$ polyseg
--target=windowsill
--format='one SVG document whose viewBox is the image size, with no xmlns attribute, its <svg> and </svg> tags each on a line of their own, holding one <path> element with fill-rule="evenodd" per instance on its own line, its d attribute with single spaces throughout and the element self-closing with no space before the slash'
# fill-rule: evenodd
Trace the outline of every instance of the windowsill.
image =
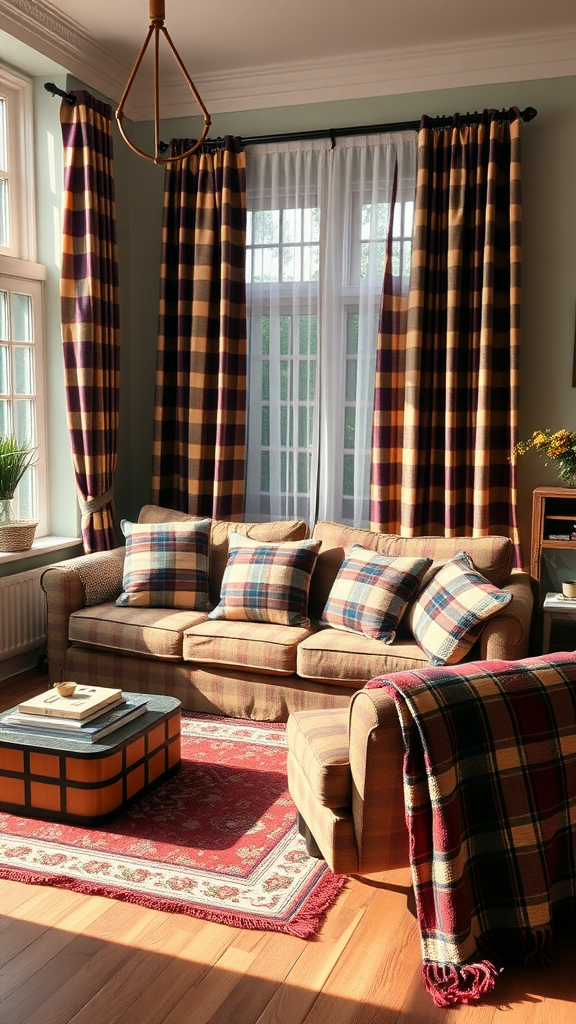
<svg viewBox="0 0 576 1024">
<path fill-rule="evenodd" d="M 43 536 L 34 540 L 32 547 L 24 551 L 4 552 L 0 552 L 0 566 L 7 564 L 11 562 L 18 561 L 56 551 L 62 552 L 61 557 L 66 557 L 66 549 L 77 547 L 82 544 L 81 538 L 60 537 L 52 536 Z"/>
</svg>

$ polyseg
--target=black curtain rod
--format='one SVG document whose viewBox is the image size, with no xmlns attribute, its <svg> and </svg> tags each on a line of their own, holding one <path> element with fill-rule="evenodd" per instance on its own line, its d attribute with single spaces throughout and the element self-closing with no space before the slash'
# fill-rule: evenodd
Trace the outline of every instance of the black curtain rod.
<svg viewBox="0 0 576 1024">
<path fill-rule="evenodd" d="M 344 128 L 319 129 L 292 133 L 282 133 L 240 138 L 243 146 L 295 141 L 304 141 L 320 139 L 331 139 L 333 147 L 337 137 L 343 137 L 414 130 L 420 129 L 421 120 L 413 121 L 397 122 Z M 435 118 L 429 117 L 433 128 L 450 127 L 454 121 L 454 115 L 444 115 Z M 482 114 L 478 112 L 468 113 L 460 116 L 460 124 L 465 125 L 476 124 L 480 122 Z M 519 113 L 521 118 L 524 122 L 529 122 L 537 116 L 537 110 L 532 107 L 528 107 Z M 515 112 L 514 107 L 500 111 L 500 120 L 511 120 Z M 224 140 L 220 137 L 216 139 L 206 139 L 202 147 L 219 147 Z M 160 142 L 160 148 L 163 153 L 169 148 L 169 144 Z"/>
<path fill-rule="evenodd" d="M 46 91 L 50 92 L 53 96 L 57 95 L 70 105 L 76 105 L 76 97 L 72 94 L 66 92 L 62 90 L 53 83 L 45 83 L 44 87 Z"/>
</svg>

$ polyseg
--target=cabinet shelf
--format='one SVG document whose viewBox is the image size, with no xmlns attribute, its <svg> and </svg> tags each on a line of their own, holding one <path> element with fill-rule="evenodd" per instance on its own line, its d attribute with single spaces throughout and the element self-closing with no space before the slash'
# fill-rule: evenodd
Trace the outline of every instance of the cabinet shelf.
<svg viewBox="0 0 576 1024">
<path fill-rule="evenodd" d="M 547 533 L 576 533 L 576 489 L 557 487 L 538 487 L 533 493 L 532 517 L 531 552 L 530 573 L 538 581 L 541 576 L 542 551 L 547 550 L 576 550 L 576 540 L 560 540 L 548 538 Z M 573 528 L 569 529 L 567 524 L 571 524 Z"/>
</svg>

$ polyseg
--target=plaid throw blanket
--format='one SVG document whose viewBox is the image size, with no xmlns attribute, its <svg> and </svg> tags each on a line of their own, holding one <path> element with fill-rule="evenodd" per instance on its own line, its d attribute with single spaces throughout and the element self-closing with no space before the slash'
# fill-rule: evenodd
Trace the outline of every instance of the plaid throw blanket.
<svg viewBox="0 0 576 1024">
<path fill-rule="evenodd" d="M 395 674 L 370 681 L 366 688 L 385 687 L 396 702 L 405 744 L 404 787 L 412 872 L 421 938 L 425 986 L 438 1006 L 477 1002 L 493 988 L 501 966 L 519 960 L 529 967 L 551 964 L 552 925 L 576 922 L 576 653 L 563 653 L 517 662 L 487 662 Z"/>
</svg>

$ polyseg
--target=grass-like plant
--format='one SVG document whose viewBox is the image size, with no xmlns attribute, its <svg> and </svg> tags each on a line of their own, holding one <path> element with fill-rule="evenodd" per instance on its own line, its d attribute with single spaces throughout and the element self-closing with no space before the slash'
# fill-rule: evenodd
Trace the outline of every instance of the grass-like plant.
<svg viewBox="0 0 576 1024">
<path fill-rule="evenodd" d="M 14 435 L 0 435 L 0 500 L 12 498 L 18 484 L 29 467 L 34 464 L 37 449 L 28 442 L 19 442 Z"/>
</svg>

